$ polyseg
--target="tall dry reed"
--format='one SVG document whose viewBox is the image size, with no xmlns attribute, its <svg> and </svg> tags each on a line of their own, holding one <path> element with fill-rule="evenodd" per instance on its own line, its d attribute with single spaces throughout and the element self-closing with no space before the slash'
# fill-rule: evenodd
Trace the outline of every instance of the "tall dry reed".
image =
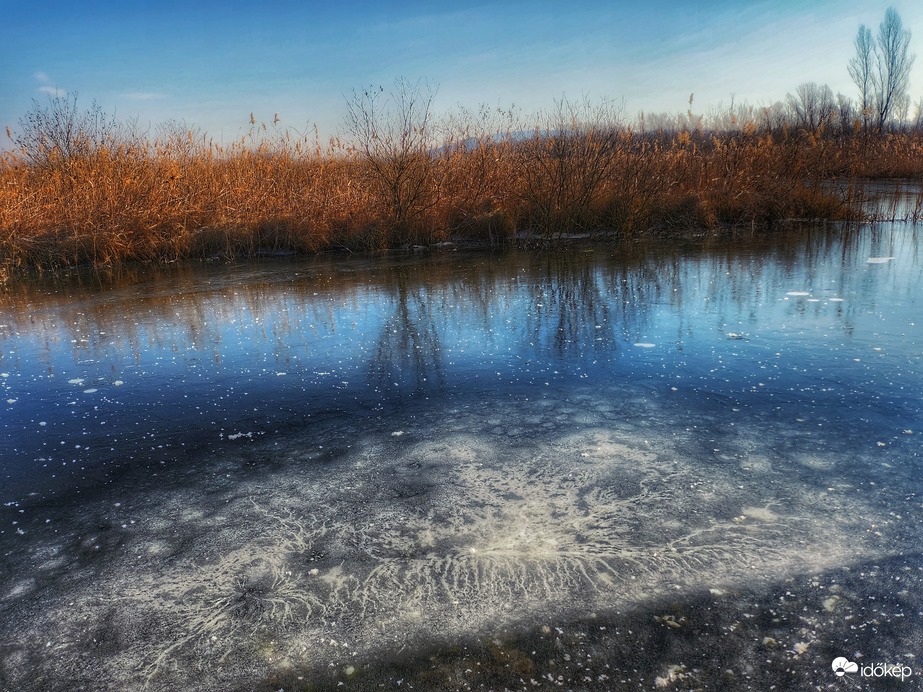
<svg viewBox="0 0 923 692">
<path fill-rule="evenodd" d="M 310 253 L 333 248 L 364 249 L 465 237 L 497 242 L 519 235 L 551 240 L 573 233 L 629 239 L 650 234 L 683 235 L 726 225 L 766 226 L 783 219 L 839 219 L 857 215 L 857 198 L 829 181 L 877 177 L 923 177 L 923 137 L 911 132 L 874 136 L 743 125 L 731 133 L 694 130 L 638 132 L 621 122 L 620 113 L 610 105 L 559 103 L 556 109 L 532 120 L 531 130 L 509 113 L 484 109 L 474 113 L 462 111 L 436 122 L 426 100 L 416 114 L 426 118 L 425 129 L 414 118 L 400 122 L 386 141 L 359 99 L 351 141 L 321 143 L 315 133 L 304 136 L 253 120 L 249 134 L 223 147 L 193 128 L 168 127 L 151 140 L 125 136 L 124 131 L 74 133 L 71 148 L 19 149 L 0 157 L 0 265 L 7 267 L 59 267 L 80 264 L 109 265 L 131 261 L 169 261 L 187 258 L 221 258 L 284 251 Z"/>
</svg>

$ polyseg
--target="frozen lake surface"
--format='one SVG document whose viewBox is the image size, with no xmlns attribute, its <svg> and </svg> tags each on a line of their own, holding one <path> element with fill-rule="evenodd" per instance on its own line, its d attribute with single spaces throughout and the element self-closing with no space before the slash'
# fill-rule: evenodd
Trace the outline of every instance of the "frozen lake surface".
<svg viewBox="0 0 923 692">
<path fill-rule="evenodd" d="M 923 462 L 923 267 L 919 237 L 911 226 L 884 225 L 844 234 L 816 230 L 671 252 L 486 253 L 459 251 L 150 268 L 0 286 L 0 690 L 165 690 L 462 689 L 860 689 L 875 683 L 858 672 L 836 677 L 833 659 L 899 666 L 917 678 L 889 682 L 909 691 L 923 675 Z"/>
</svg>

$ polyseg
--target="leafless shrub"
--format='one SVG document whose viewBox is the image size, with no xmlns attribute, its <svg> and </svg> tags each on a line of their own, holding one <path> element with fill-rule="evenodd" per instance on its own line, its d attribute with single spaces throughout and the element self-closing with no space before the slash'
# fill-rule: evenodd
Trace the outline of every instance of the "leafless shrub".
<svg viewBox="0 0 923 692">
<path fill-rule="evenodd" d="M 81 157 L 87 156 L 103 147 L 111 147 L 119 145 L 120 135 L 125 128 L 112 116 L 107 115 L 95 100 L 85 112 L 78 108 L 78 97 L 75 92 L 51 98 L 46 106 L 34 99 L 32 110 L 19 120 L 19 133 L 13 139 L 28 162 L 41 167 L 65 168 Z"/>
<path fill-rule="evenodd" d="M 436 193 L 433 184 L 435 142 L 431 110 L 436 91 L 427 84 L 398 79 L 391 91 L 385 92 L 383 87 L 354 90 L 347 100 L 345 126 L 351 137 L 367 183 L 371 186 L 384 212 L 385 228 L 378 241 L 388 243 L 396 237 L 406 240 L 412 239 L 425 212 L 436 203 Z"/>
<path fill-rule="evenodd" d="M 812 133 L 828 125 L 831 121 L 836 111 L 836 103 L 832 91 L 828 85 L 819 85 L 814 82 L 805 82 L 798 86 L 794 95 L 787 94 L 787 102 L 795 124 L 808 132 Z"/>
<path fill-rule="evenodd" d="M 565 232 L 585 232 L 594 230 L 593 205 L 617 165 L 620 111 L 612 102 L 591 103 L 587 100 L 573 103 L 562 97 L 551 111 L 541 114 L 531 136 L 513 146 L 513 159 L 517 174 L 522 184 L 522 200 L 530 212 L 531 225 L 549 239 L 557 239 Z"/>
</svg>

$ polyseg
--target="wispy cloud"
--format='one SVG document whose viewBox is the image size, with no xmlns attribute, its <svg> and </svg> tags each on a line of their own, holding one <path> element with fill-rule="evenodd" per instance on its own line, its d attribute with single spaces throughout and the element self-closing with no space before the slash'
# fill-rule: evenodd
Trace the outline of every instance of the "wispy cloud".
<svg viewBox="0 0 923 692">
<path fill-rule="evenodd" d="M 54 87 L 48 86 L 40 86 L 37 91 L 48 94 L 53 97 L 62 97 L 67 94 L 66 90 Z"/>
<path fill-rule="evenodd" d="M 66 90 L 51 85 L 52 81 L 45 72 L 41 71 L 34 73 L 33 77 L 38 81 L 42 83 L 42 85 L 37 87 L 37 91 L 51 96 L 56 98 L 66 96 Z"/>
<path fill-rule="evenodd" d="M 162 99 L 168 96 L 165 94 L 153 92 L 133 92 L 131 93 L 127 93 L 121 94 L 121 97 L 130 100 L 142 101 L 151 100 Z"/>
</svg>

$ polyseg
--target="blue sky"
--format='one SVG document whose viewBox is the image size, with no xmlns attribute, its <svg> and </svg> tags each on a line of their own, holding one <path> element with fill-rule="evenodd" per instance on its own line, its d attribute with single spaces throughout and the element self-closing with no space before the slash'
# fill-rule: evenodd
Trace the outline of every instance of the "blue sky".
<svg viewBox="0 0 923 692">
<path fill-rule="evenodd" d="M 735 101 L 765 106 L 782 99 L 802 81 L 828 83 L 834 91 L 855 95 L 846 67 L 860 23 L 876 31 L 888 5 L 893 3 L 913 35 L 911 50 L 923 54 L 923 9 L 919 3 L 809 0 L 754 2 L 696 1 L 608 2 L 400 2 L 183 2 L 7 2 L 0 1 L 0 125 L 14 128 L 35 99 L 46 103 L 49 94 L 77 91 L 82 107 L 96 99 L 104 109 L 120 118 L 136 117 L 144 129 L 171 118 L 199 125 L 217 140 L 237 137 L 249 130 L 249 113 L 268 123 L 278 111 L 283 126 L 304 130 L 316 123 L 324 137 L 341 129 L 346 93 L 366 85 L 391 85 L 396 77 L 424 78 L 439 87 L 435 109 L 445 113 L 457 105 L 517 106 L 527 112 L 546 107 L 559 96 L 624 99 L 625 112 L 685 112 L 692 92 L 697 113 Z M 911 77 L 911 99 L 923 97 L 923 60 Z"/>
</svg>

